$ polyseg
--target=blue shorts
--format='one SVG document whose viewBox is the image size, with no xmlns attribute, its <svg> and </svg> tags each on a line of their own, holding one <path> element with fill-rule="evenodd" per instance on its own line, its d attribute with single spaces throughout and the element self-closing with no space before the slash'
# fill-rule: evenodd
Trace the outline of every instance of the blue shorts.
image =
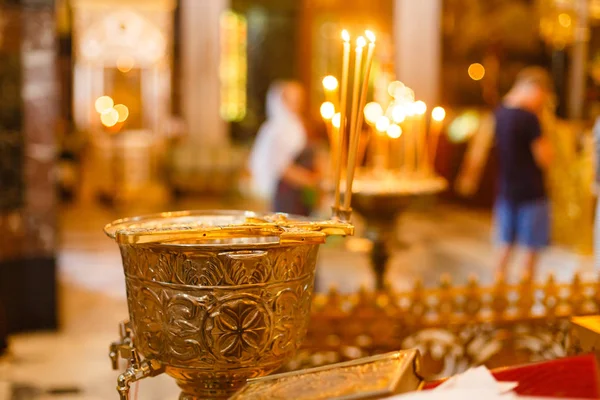
<svg viewBox="0 0 600 400">
<path fill-rule="evenodd" d="M 504 199 L 498 199 L 495 206 L 494 215 L 497 240 L 501 243 L 507 245 L 516 243 L 524 247 L 531 249 L 540 249 L 549 245 L 550 229 L 550 218 L 548 201 L 545 199 L 535 200 L 519 204 L 515 204 Z"/>
</svg>

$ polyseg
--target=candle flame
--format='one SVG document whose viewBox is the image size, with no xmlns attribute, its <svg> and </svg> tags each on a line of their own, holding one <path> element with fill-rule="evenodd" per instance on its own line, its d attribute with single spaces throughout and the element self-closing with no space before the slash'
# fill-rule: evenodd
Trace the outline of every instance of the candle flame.
<svg viewBox="0 0 600 400">
<path fill-rule="evenodd" d="M 395 98 L 400 97 L 403 91 L 405 86 L 402 82 L 398 81 L 392 81 L 388 86 L 388 93 L 390 96 Z"/>
<path fill-rule="evenodd" d="M 366 41 L 364 37 L 363 36 L 359 36 L 356 41 L 357 48 L 362 48 L 366 45 Z"/>
<path fill-rule="evenodd" d="M 365 33 L 366 36 L 371 43 L 375 43 L 376 39 L 376 38 L 375 34 L 371 31 L 370 30 L 366 30 Z"/>
<path fill-rule="evenodd" d="M 114 103 L 113 99 L 109 96 L 104 95 L 106 96 L 101 96 L 97 98 L 94 104 L 95 105 L 95 109 L 98 113 L 102 114 L 108 112 L 113 108 L 114 104 Z"/>
<path fill-rule="evenodd" d="M 323 77 L 322 83 L 325 90 L 329 91 L 333 91 L 337 89 L 338 87 L 338 81 L 334 76 L 330 75 Z"/>
<path fill-rule="evenodd" d="M 415 114 L 420 115 L 424 115 L 427 109 L 427 108 L 426 104 L 422 101 L 418 100 L 420 101 L 415 102 L 414 105 L 414 110 Z"/>
<path fill-rule="evenodd" d="M 339 129 L 340 127 L 341 116 L 340 112 L 336 112 L 338 113 L 335 113 L 332 119 L 332 124 L 334 127 Z"/>
<path fill-rule="evenodd" d="M 350 36 L 349 32 L 345 29 L 343 29 L 341 35 L 342 39 L 346 42 L 350 42 Z"/>
<path fill-rule="evenodd" d="M 321 104 L 320 111 L 321 115 L 324 120 L 329 120 L 334 116 L 335 112 L 335 107 L 333 103 L 328 101 Z"/>
<path fill-rule="evenodd" d="M 402 105 L 396 105 L 391 109 L 391 113 L 392 119 L 395 123 L 401 123 L 405 121 L 406 115 L 404 108 Z"/>
<path fill-rule="evenodd" d="M 390 124 L 386 131 L 387 134 L 389 138 L 395 139 L 399 138 L 402 134 L 402 130 L 400 126 L 395 124 L 392 124 L 391 126 Z"/>
<path fill-rule="evenodd" d="M 372 125 L 376 123 L 379 118 L 383 115 L 383 110 L 380 104 L 376 102 L 370 102 L 365 105 L 364 110 L 364 115 L 367 122 Z"/>
<path fill-rule="evenodd" d="M 376 129 L 380 132 L 386 132 L 389 126 L 390 126 L 390 122 L 389 118 L 385 116 L 381 116 L 376 122 Z"/>
<path fill-rule="evenodd" d="M 431 115 L 434 120 L 440 122 L 444 120 L 446 115 L 444 108 L 440 107 L 436 107 L 432 110 L 432 114 Z"/>
</svg>

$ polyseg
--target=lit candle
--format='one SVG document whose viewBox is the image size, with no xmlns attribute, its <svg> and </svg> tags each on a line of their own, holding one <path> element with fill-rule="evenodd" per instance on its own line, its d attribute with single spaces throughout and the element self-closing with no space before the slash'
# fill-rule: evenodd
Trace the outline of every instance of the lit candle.
<svg viewBox="0 0 600 400">
<path fill-rule="evenodd" d="M 430 125 L 430 136 L 431 145 L 430 143 L 432 153 L 431 160 L 432 170 L 435 171 L 435 164 L 439 142 L 439 138 L 441 131 L 442 126 L 446 115 L 444 108 L 440 107 L 436 107 L 432 110 L 431 117 L 432 119 Z"/>
<path fill-rule="evenodd" d="M 326 101 L 330 102 L 337 106 L 339 101 L 337 92 L 338 88 L 338 79 L 331 75 L 328 75 L 323 78 L 322 82 L 325 94 Z"/>
<path fill-rule="evenodd" d="M 391 143 L 387 138 L 386 132 L 390 125 L 390 120 L 384 114 L 377 119 L 375 127 L 378 133 L 381 143 L 382 159 L 381 163 L 384 168 L 390 168 L 389 161 L 389 155 Z"/>
<path fill-rule="evenodd" d="M 350 50 L 350 36 L 347 30 L 344 29 L 341 34 L 343 41 L 343 51 L 342 74 L 340 105 L 340 125 L 338 137 L 338 143 L 336 148 L 337 152 L 335 168 L 335 187 L 334 212 L 340 208 L 340 185 L 342 168 L 342 164 L 344 159 L 345 136 L 346 129 L 347 99 L 348 77 Z"/>
<path fill-rule="evenodd" d="M 370 128 L 369 133 L 370 138 L 369 142 L 372 143 L 371 150 L 371 158 L 372 162 L 377 169 L 382 169 L 382 157 L 384 153 L 383 143 L 381 137 L 381 136 L 375 128 L 377 121 L 383 114 L 383 110 L 380 104 L 376 102 L 367 103 L 363 109 L 364 117 Z"/>
<path fill-rule="evenodd" d="M 355 57 L 355 64 L 353 88 L 352 107 L 350 125 L 350 134 L 346 178 L 346 187 L 344 199 L 344 208 L 346 211 L 350 210 L 350 205 L 352 193 L 352 187 L 357 159 L 357 155 L 359 140 L 359 128 L 358 123 L 362 121 L 362 107 L 359 114 L 359 97 L 360 81 L 362 65 L 362 58 L 363 49 L 366 44 L 364 37 L 360 36 L 356 40 Z"/>
<path fill-rule="evenodd" d="M 425 120 L 424 116 L 426 112 L 427 108 L 426 104 L 422 101 L 418 101 L 414 103 L 415 121 L 415 126 L 414 133 L 416 141 L 416 170 L 419 172 L 424 171 L 426 167 L 426 141 Z"/>
<path fill-rule="evenodd" d="M 404 126 L 403 145 L 404 156 L 403 157 L 403 167 L 405 172 L 408 173 L 412 172 L 414 170 L 415 162 L 415 140 L 414 133 L 415 121 L 412 109 L 412 103 L 407 108 L 407 115 L 403 125 Z"/>
<path fill-rule="evenodd" d="M 327 132 L 330 145 L 330 149 L 332 152 L 335 145 L 333 142 L 334 139 L 332 133 L 331 124 L 331 120 L 335 113 L 335 105 L 331 102 L 327 101 L 321 104 L 320 110 L 321 116 L 324 121 L 326 125 Z"/>
</svg>

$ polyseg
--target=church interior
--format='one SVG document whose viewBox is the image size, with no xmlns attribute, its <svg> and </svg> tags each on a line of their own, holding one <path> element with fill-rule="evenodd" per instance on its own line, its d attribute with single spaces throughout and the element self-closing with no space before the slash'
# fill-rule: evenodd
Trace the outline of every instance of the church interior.
<svg viewBox="0 0 600 400">
<path fill-rule="evenodd" d="M 600 178 L 600 0 L 0 0 L 0 291 L 0 400 L 328 399 L 431 398 L 492 398 L 506 396 L 538 398 L 600 398 L 600 222 L 596 209 Z"/>
</svg>

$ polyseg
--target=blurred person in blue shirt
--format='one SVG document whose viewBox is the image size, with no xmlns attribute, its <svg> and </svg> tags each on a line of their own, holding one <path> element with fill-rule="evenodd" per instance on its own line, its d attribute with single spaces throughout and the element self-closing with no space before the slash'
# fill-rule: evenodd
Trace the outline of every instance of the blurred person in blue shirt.
<svg viewBox="0 0 600 400">
<path fill-rule="evenodd" d="M 499 193 L 495 205 L 494 216 L 497 239 L 500 245 L 500 256 L 497 269 L 499 277 L 505 278 L 509 261 L 515 246 L 520 245 L 525 251 L 525 278 L 530 280 L 534 279 L 539 252 L 549 244 L 550 228 L 550 213 L 544 178 L 544 172 L 552 161 L 552 148 L 548 139 L 542 135 L 540 116 L 552 93 L 552 82 L 547 72 L 540 67 L 527 67 L 519 73 L 513 87 L 496 110 L 495 144 L 499 161 Z"/>
</svg>

